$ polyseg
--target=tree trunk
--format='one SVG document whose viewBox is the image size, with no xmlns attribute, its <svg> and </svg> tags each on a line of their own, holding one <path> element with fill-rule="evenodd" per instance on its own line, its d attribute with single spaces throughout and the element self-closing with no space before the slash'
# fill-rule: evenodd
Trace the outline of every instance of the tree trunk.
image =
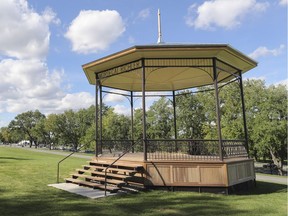
<svg viewBox="0 0 288 216">
<path fill-rule="evenodd" d="M 75 153 L 78 149 L 78 143 L 75 142 L 73 146 L 72 144 L 73 148 L 73 150 Z"/>
<path fill-rule="evenodd" d="M 281 158 L 278 158 L 275 153 L 274 153 L 272 149 L 269 150 L 272 158 L 273 163 L 277 166 L 277 168 L 279 175 L 283 176 L 283 164 Z"/>
</svg>

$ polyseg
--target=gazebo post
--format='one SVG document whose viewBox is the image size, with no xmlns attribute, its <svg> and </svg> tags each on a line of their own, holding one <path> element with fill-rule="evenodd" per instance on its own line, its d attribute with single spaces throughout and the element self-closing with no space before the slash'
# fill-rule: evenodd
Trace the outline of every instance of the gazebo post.
<svg viewBox="0 0 288 216">
<path fill-rule="evenodd" d="M 102 136 L 103 132 L 102 125 L 102 86 L 99 82 L 99 89 L 100 93 L 99 98 L 100 96 L 99 107 L 99 112 L 100 110 L 99 114 L 100 118 L 99 116 L 99 121 L 100 125 L 99 123 L 100 129 L 99 127 L 100 132 L 99 137 L 100 140 L 99 143 L 100 141 L 99 145 L 100 143 L 99 148 L 100 146 L 99 154 L 102 154 Z"/>
<path fill-rule="evenodd" d="M 242 77 L 242 73 L 243 72 L 239 71 L 239 81 L 241 97 L 242 110 L 243 116 L 244 133 L 245 137 L 245 145 L 248 156 L 249 158 L 249 154 L 248 137 L 248 133 L 246 119 L 245 105 L 244 96 L 243 86 Z"/>
<path fill-rule="evenodd" d="M 142 64 L 142 107 L 143 117 L 142 115 L 143 121 L 142 119 L 143 127 L 143 143 L 144 157 L 144 161 L 147 161 L 147 144 L 146 127 L 146 103 L 145 94 L 146 88 L 145 83 L 146 85 L 145 72 L 145 62 L 143 58 L 141 62 Z"/>
<path fill-rule="evenodd" d="M 219 157 L 222 162 L 223 160 L 223 154 L 222 149 L 223 145 L 222 140 L 221 121 L 220 104 L 219 99 L 218 82 L 218 77 L 216 63 L 216 58 L 213 58 L 213 71 L 214 87 L 215 91 L 216 109 L 217 127 L 219 143 Z"/>
<path fill-rule="evenodd" d="M 177 126 L 176 111 L 176 103 L 175 96 L 175 92 L 173 89 L 172 93 L 173 99 L 173 113 L 174 117 L 173 115 L 174 119 L 173 117 L 174 125 L 174 129 L 175 145 L 175 149 L 177 153 L 178 151 L 178 145 L 177 140 L 178 136 L 177 131 Z"/>
<path fill-rule="evenodd" d="M 98 144 L 99 146 L 98 139 L 98 98 L 99 82 L 99 78 L 98 80 L 97 75 L 95 72 L 95 81 L 96 79 L 95 88 L 95 142 L 96 140 L 95 149 L 95 156 L 97 157 L 99 153 L 99 148 Z"/>
<path fill-rule="evenodd" d="M 134 153 L 134 145 L 133 147 L 134 143 L 134 108 L 133 95 L 133 91 L 131 91 L 130 94 L 130 100 L 131 116 L 131 138 L 130 136 L 131 140 L 132 148 L 132 153 Z"/>
</svg>

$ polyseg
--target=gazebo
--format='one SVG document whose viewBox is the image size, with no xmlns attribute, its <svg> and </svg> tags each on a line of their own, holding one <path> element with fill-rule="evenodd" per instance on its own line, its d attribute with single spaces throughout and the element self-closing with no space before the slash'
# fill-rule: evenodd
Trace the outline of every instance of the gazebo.
<svg viewBox="0 0 288 216">
<path fill-rule="evenodd" d="M 227 188 L 240 184 L 254 181 L 255 177 L 253 160 L 248 157 L 248 137 L 246 124 L 244 99 L 242 81 L 242 74 L 257 66 L 257 63 L 237 50 L 226 44 L 158 44 L 156 45 L 147 45 L 135 46 L 86 64 L 82 66 L 89 83 L 96 86 L 95 94 L 96 108 L 96 147 L 95 156 L 88 166 L 71 179 L 79 182 L 80 175 L 88 171 L 95 179 L 83 178 L 87 181 L 102 184 L 95 178 L 102 177 L 95 172 L 105 172 L 105 183 L 107 189 L 107 179 L 113 179 L 113 174 L 109 178 L 109 173 L 120 174 L 130 176 L 130 180 L 122 179 L 126 185 L 133 182 L 132 176 L 141 177 L 141 181 L 134 180 L 134 184 L 141 182 L 144 187 L 163 187 L 196 188 L 200 189 L 209 188 Z M 217 133 L 218 138 L 213 140 L 197 139 L 179 139 L 176 122 L 177 116 L 175 107 L 177 106 L 175 98 L 177 94 L 181 94 L 181 90 L 195 89 L 206 86 L 214 86 Z M 131 134 L 129 140 L 104 140 L 102 136 L 102 103 L 103 93 L 109 93 L 123 95 L 129 99 L 131 107 Z M 244 139 L 223 139 L 221 129 L 221 117 L 219 95 L 219 85 L 228 84 L 234 80 L 238 80 L 242 108 Z M 147 138 L 146 112 L 146 98 L 151 96 L 168 94 L 172 98 L 174 114 L 174 139 L 159 139 L 155 140 Z M 140 97 L 142 101 L 142 132 L 143 136 L 141 140 L 134 140 L 134 127 L 133 123 L 134 107 L 133 101 L 135 97 Z M 133 174 L 116 169 L 136 170 Z M 135 145 L 142 146 L 135 151 Z M 124 93 L 118 93 L 122 89 Z M 137 170 L 142 170 L 137 174 Z"/>
</svg>

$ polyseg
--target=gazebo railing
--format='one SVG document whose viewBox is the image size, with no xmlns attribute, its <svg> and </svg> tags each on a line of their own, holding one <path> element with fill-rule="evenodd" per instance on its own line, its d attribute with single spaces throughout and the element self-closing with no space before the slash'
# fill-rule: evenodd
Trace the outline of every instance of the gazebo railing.
<svg viewBox="0 0 288 216">
<path fill-rule="evenodd" d="M 164 140 L 147 140 L 148 151 L 147 156 L 148 160 L 192 160 L 190 159 L 199 160 L 219 160 L 219 153 L 218 140 L 200 140 L 184 139 L 170 140 L 168 139 Z"/>
<path fill-rule="evenodd" d="M 147 156 L 148 160 L 219 160 L 219 140 L 204 140 L 182 139 L 173 140 L 169 139 L 159 139 L 155 140 L 147 140 Z M 248 155 L 245 146 L 245 140 L 222 140 L 222 154 L 224 159 L 236 157 L 248 157 Z"/>
<path fill-rule="evenodd" d="M 244 140 L 223 140 L 222 153 L 223 151 L 223 158 L 243 157 L 248 157 L 248 155 L 247 150 L 245 146 L 246 146 L 246 141 Z"/>
<path fill-rule="evenodd" d="M 136 144 L 136 140 L 101 140 L 102 148 L 101 154 L 104 156 L 116 157 L 120 156 L 123 152 L 131 153 L 138 152 L 143 152 L 143 147 L 142 143 L 137 141 L 137 143 Z"/>
<path fill-rule="evenodd" d="M 147 159 L 150 160 L 219 160 L 219 140 L 181 139 L 148 139 L 147 142 Z M 117 157 L 128 150 L 129 150 L 129 153 L 143 152 L 143 146 L 142 142 L 137 142 L 137 145 L 132 145 L 137 141 L 129 140 L 102 140 L 102 155 L 110 157 Z M 245 140 L 222 140 L 222 154 L 224 159 L 238 157 L 248 157 L 247 151 L 245 147 Z"/>
</svg>

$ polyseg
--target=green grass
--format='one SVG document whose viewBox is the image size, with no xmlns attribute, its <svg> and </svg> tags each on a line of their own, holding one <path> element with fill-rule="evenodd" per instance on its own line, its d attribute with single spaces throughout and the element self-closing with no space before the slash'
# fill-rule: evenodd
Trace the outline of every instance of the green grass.
<svg viewBox="0 0 288 216">
<path fill-rule="evenodd" d="M 68 193 L 64 191 L 49 187 L 47 185 L 56 182 L 56 169 L 57 163 L 63 156 L 34 152 L 19 148 L 0 147 L 0 216 L 53 215 L 53 216 L 62 215 L 76 216 L 104 215 L 130 216 L 135 215 L 161 215 L 165 216 L 180 215 L 257 215 L 274 215 L 276 216 L 287 215 L 287 187 L 284 185 L 260 182 L 257 183 L 257 188 L 250 192 L 239 195 L 228 195 L 230 196 L 203 193 L 154 191 L 141 193 L 134 195 L 115 196 L 94 200 Z M 86 163 L 86 159 L 74 158 L 70 158 L 61 165 L 61 179 L 66 177 L 77 168 Z"/>
</svg>

